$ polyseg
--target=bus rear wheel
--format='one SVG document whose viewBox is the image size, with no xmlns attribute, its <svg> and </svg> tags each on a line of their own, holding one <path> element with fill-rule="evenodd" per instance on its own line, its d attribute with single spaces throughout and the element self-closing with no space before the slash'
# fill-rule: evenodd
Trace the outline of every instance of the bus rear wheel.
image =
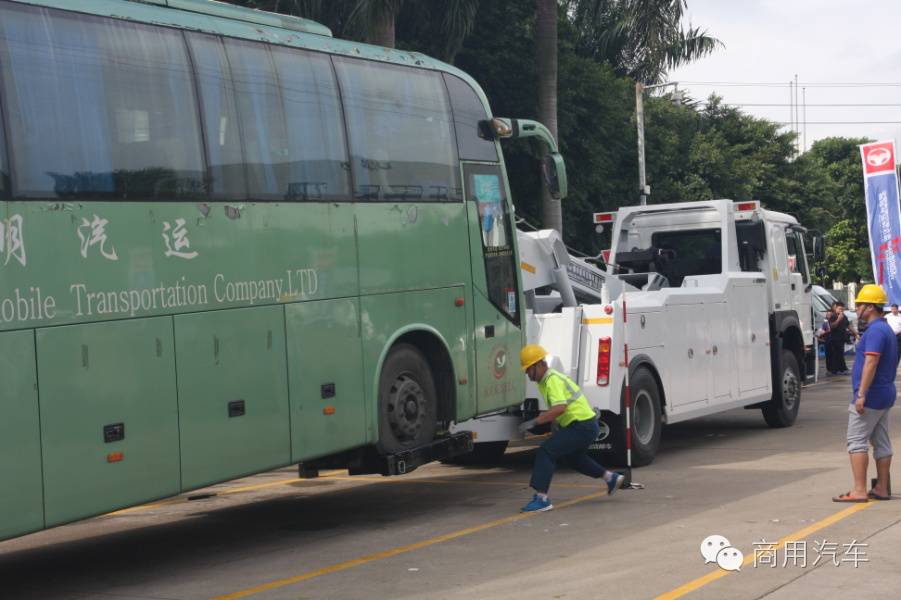
<svg viewBox="0 0 901 600">
<path fill-rule="evenodd" d="M 400 344 L 391 349 L 384 363 L 380 377 L 378 395 L 379 437 L 377 448 L 383 455 L 418 447 L 433 440 L 437 427 L 437 399 L 436 388 L 429 363 L 416 347 L 408 344 Z"/>
</svg>

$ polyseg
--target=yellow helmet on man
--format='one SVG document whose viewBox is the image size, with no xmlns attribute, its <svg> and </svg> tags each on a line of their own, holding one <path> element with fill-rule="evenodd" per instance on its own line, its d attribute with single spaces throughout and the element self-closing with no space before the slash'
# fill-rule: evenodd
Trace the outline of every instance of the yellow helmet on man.
<svg viewBox="0 0 901 600">
<path fill-rule="evenodd" d="M 855 304 L 863 303 L 876 305 L 880 307 L 884 307 L 887 304 L 888 300 L 886 293 L 881 286 L 874 284 L 867 284 L 861 288 L 855 300 Z"/>
<path fill-rule="evenodd" d="M 537 344 L 528 344 L 522 348 L 520 355 L 520 359 L 522 371 L 526 371 L 528 368 L 542 360 L 547 356 L 546 350 L 541 346 Z"/>
</svg>

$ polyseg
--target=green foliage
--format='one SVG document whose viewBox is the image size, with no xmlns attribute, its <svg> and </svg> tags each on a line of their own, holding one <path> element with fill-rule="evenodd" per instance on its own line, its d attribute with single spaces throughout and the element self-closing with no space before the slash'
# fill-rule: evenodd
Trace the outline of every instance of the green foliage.
<svg viewBox="0 0 901 600">
<path fill-rule="evenodd" d="M 841 219 L 832 225 L 826 233 L 826 258 L 825 266 L 828 279 L 846 282 L 857 281 L 872 281 L 872 271 L 869 248 L 866 242 L 866 231 L 862 239 L 860 229 L 848 219 Z"/>
</svg>

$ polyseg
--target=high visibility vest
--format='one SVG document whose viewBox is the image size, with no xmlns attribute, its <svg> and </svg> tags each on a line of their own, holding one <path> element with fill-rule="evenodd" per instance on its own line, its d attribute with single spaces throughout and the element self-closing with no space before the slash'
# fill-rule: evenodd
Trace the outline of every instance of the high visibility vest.
<svg viewBox="0 0 901 600">
<path fill-rule="evenodd" d="M 553 369 L 548 369 L 544 376 L 538 384 L 539 390 L 545 399 L 549 408 L 561 404 L 566 404 L 566 410 L 555 419 L 560 427 L 565 427 L 575 421 L 582 421 L 597 418 L 594 411 L 576 383 L 569 377 Z"/>
</svg>

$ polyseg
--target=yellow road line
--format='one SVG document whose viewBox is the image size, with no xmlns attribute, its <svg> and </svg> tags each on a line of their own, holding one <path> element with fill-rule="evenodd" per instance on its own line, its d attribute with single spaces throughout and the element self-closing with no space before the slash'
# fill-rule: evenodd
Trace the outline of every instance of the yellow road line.
<svg viewBox="0 0 901 600">
<path fill-rule="evenodd" d="M 355 559 L 350 560 L 288 578 L 276 580 L 237 592 L 216 597 L 214 600 L 234 600 L 256 594 L 281 588 L 328 574 L 346 570 L 360 565 L 395 556 L 474 534 L 485 530 L 520 521 L 533 517 L 538 513 L 521 513 L 505 517 L 410 544 L 389 549 Z M 605 491 L 583 496 L 557 504 L 556 508 L 561 509 L 607 495 Z"/>
<path fill-rule="evenodd" d="M 792 533 L 782 538 L 771 548 L 767 545 L 767 552 L 777 550 L 783 547 L 786 541 L 799 541 L 816 532 L 840 521 L 876 503 L 876 502 L 856 504 L 823 519 L 807 527 Z M 658 596 L 653 600 L 674 600 L 730 574 L 732 572 L 719 569 Z M 744 558 L 742 567 L 746 566 L 755 562 L 753 553 Z"/>
<path fill-rule="evenodd" d="M 108 513 L 102 516 L 113 516 L 148 510 L 165 506 L 189 502 L 188 496 L 179 496 L 151 503 L 123 509 Z M 216 490 L 210 493 L 220 496 L 280 486 L 298 482 L 305 480 L 295 477 L 294 478 L 281 480 L 259 484 L 221 490 Z M 336 470 L 320 474 L 318 478 L 335 477 L 347 471 L 345 470 Z M 196 489 L 194 493 L 200 492 Z"/>
</svg>

